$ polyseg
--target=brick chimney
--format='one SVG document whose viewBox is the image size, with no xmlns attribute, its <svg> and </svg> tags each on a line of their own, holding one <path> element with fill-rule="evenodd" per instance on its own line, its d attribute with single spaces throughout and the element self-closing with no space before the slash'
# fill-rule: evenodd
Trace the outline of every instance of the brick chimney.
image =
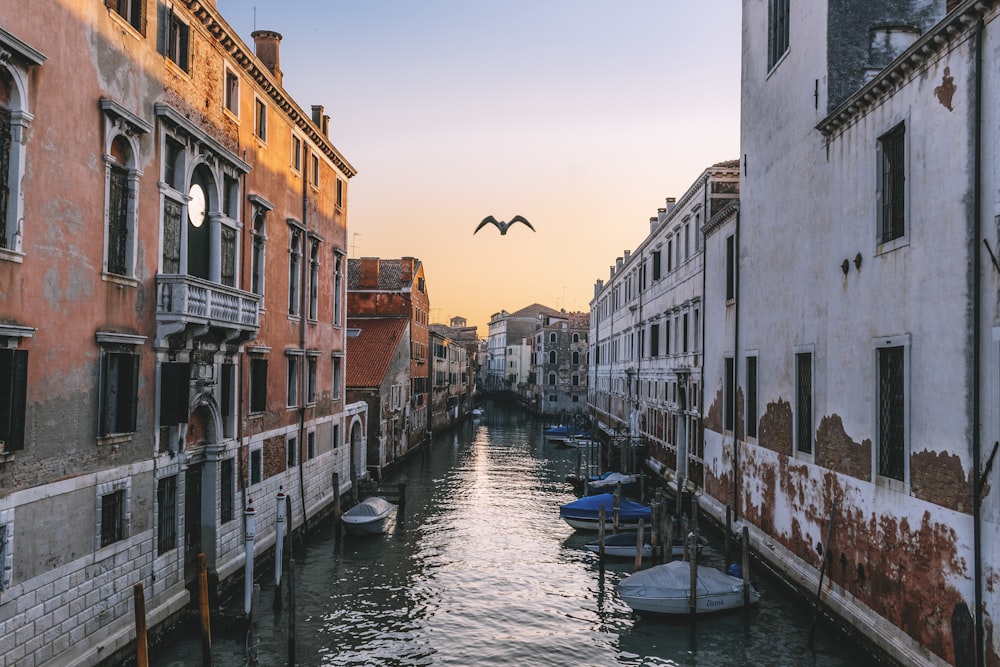
<svg viewBox="0 0 1000 667">
<path fill-rule="evenodd" d="M 255 43 L 255 50 L 257 58 L 268 68 L 275 77 L 280 86 L 282 83 L 282 73 L 280 69 L 280 42 L 283 36 L 278 32 L 266 30 L 256 30 L 250 34 Z"/>
<path fill-rule="evenodd" d="M 359 289 L 376 289 L 379 283 L 380 261 L 379 257 L 362 257 L 359 261 Z"/>
<path fill-rule="evenodd" d="M 414 275 L 414 270 L 416 262 L 415 258 L 411 257 L 403 257 L 400 262 L 400 269 L 401 273 L 400 278 L 402 285 L 408 285 L 413 281 Z"/>
<path fill-rule="evenodd" d="M 329 126 L 330 116 L 325 114 L 324 113 L 324 105 L 312 105 L 311 108 L 312 119 L 314 123 L 325 137 L 329 137 Z"/>
</svg>

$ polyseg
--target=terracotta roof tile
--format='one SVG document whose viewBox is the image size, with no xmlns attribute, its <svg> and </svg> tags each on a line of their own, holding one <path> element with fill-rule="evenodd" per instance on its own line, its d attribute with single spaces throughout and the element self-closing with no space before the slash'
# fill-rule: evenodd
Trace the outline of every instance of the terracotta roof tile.
<svg viewBox="0 0 1000 667">
<path fill-rule="evenodd" d="M 408 320 L 401 318 L 348 319 L 348 328 L 361 330 L 358 336 L 347 336 L 346 363 L 346 386 L 351 387 L 376 387 L 381 384 L 408 325 Z"/>
</svg>

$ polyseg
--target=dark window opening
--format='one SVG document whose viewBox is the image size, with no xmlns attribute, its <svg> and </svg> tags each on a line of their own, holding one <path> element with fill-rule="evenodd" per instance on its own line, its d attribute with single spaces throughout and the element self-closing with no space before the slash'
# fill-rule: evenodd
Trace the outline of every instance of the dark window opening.
<svg viewBox="0 0 1000 667">
<path fill-rule="evenodd" d="M 813 453 L 812 431 L 812 353 L 798 353 L 796 357 L 796 386 L 797 396 L 795 422 L 796 436 L 796 447 L 798 451 L 805 453 Z"/>
<path fill-rule="evenodd" d="M 131 433 L 136 431 L 136 419 L 139 364 L 138 354 L 105 350 L 102 355 L 100 405 L 99 437 L 119 433 Z"/>
<path fill-rule="evenodd" d="M 157 554 L 161 555 L 177 546 L 176 539 L 177 534 L 176 525 L 176 502 L 177 480 L 176 475 L 159 479 L 157 489 L 158 524 L 157 537 Z"/>
<path fill-rule="evenodd" d="M 904 347 L 891 347 L 878 349 L 879 395 L 879 426 L 878 475 L 902 481 L 904 477 L 905 445 L 905 430 Z"/>
<path fill-rule="evenodd" d="M 100 543 L 103 548 L 124 538 L 125 502 L 125 490 L 120 490 L 101 496 L 101 527 Z"/>
</svg>

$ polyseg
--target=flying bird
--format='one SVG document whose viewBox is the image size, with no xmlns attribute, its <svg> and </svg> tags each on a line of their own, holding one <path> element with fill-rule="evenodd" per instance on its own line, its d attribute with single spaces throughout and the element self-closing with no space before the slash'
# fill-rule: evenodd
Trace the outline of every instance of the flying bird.
<svg viewBox="0 0 1000 667">
<path fill-rule="evenodd" d="M 504 235 L 508 232 L 509 227 L 518 222 L 521 222 L 534 232 L 535 230 L 529 221 L 520 215 L 516 215 L 508 222 L 497 220 L 494 216 L 490 215 L 483 219 L 475 229 L 474 234 L 476 233 L 485 226 L 490 223 L 494 224 L 500 231 L 500 235 Z"/>
</svg>

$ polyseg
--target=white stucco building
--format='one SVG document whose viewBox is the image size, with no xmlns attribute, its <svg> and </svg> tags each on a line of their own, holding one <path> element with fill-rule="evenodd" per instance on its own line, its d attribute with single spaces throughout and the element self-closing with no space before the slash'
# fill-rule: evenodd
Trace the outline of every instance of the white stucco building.
<svg viewBox="0 0 1000 667">
<path fill-rule="evenodd" d="M 824 545 L 830 547 L 823 601 L 904 664 L 998 664 L 1000 643 L 990 620 L 1000 613 L 1000 592 L 994 592 L 998 548 L 998 469 L 990 455 L 1000 437 L 1000 314 L 998 310 L 1000 183 L 1000 34 L 996 2 L 919 1 L 872 3 L 855 0 L 744 0 L 743 5 L 741 176 L 739 209 L 707 230 L 710 258 L 706 273 L 705 488 L 720 512 L 728 504 L 750 529 L 755 549 L 807 589 L 817 590 Z M 961 628 L 979 627 L 978 643 Z"/>
</svg>

